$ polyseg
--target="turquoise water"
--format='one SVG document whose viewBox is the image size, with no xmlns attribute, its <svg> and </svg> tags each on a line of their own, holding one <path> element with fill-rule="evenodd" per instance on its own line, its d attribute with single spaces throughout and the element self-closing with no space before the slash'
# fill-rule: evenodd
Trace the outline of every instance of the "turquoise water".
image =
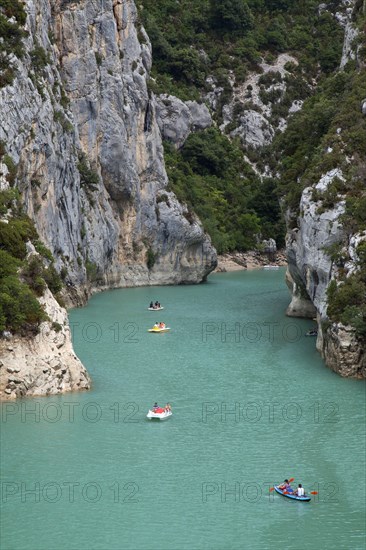
<svg viewBox="0 0 366 550">
<path fill-rule="evenodd" d="M 93 378 L 93 391 L 56 397 L 24 400 L 2 405 L 1 444 L 2 484 L 1 550 L 100 549 L 191 549 L 365 549 L 365 382 L 342 379 L 325 367 L 315 348 L 315 339 L 303 336 L 313 325 L 312 321 L 288 319 L 283 315 L 289 299 L 282 272 L 255 271 L 213 275 L 205 285 L 114 290 L 94 296 L 86 307 L 71 312 L 75 349 Z M 293 502 L 267 490 L 286 477 L 293 477 L 309 491 L 319 491 L 310 503 Z M 154 401 L 173 404 L 173 417 L 165 422 L 150 422 L 144 417 Z M 169 334 L 149 334 L 147 329 L 161 319 L 172 328 Z M 158 299 L 166 308 L 160 313 L 146 311 L 150 301 Z"/>
</svg>

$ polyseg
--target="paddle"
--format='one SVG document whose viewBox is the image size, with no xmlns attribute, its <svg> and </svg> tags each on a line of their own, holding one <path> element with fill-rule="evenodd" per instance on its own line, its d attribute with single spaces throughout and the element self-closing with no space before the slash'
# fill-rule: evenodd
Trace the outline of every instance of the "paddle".
<svg viewBox="0 0 366 550">
<path fill-rule="evenodd" d="M 289 481 L 290 484 L 292 482 L 296 479 L 294 478 L 290 478 Z M 270 488 L 269 489 L 270 492 L 274 491 L 274 487 L 272 487 Z"/>
</svg>

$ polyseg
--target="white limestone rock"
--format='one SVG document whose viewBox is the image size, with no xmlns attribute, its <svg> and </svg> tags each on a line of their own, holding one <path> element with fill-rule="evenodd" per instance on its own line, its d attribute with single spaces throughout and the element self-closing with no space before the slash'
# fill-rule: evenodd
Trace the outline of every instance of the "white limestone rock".
<svg viewBox="0 0 366 550">
<path fill-rule="evenodd" d="M 156 115 L 159 128 L 163 138 L 174 143 L 177 148 L 183 147 L 182 146 L 191 132 L 207 128 L 212 125 L 212 118 L 206 105 L 191 101 L 184 102 L 173 96 L 166 94 L 162 94 L 156 98 Z"/>
<path fill-rule="evenodd" d="M 263 115 L 253 110 L 247 110 L 240 118 L 238 127 L 230 133 L 231 137 L 240 136 L 242 142 L 255 148 L 262 147 L 271 143 L 274 135 L 274 129 Z"/>
<path fill-rule="evenodd" d="M 67 283 L 74 300 L 84 299 L 94 288 L 98 289 L 138 284 L 158 284 L 166 280 L 166 272 L 159 275 L 156 270 L 153 283 L 146 262 L 146 250 L 154 244 L 156 253 L 164 249 L 165 255 L 157 265 L 167 265 L 176 248 L 180 248 L 184 267 L 177 261 L 169 266 L 173 278 L 180 282 L 199 282 L 208 275 L 205 252 L 200 259 L 198 250 L 207 251 L 215 259 L 216 253 L 201 226 L 196 262 L 191 263 L 192 273 L 183 262 L 191 255 L 191 240 L 197 238 L 197 229 L 193 228 L 180 232 L 178 227 L 185 226 L 184 214 L 174 217 L 177 228 L 167 250 L 162 224 L 157 219 L 156 197 L 167 185 L 161 134 L 157 123 L 155 98 L 149 94 L 146 84 L 151 66 L 151 45 L 139 21 L 134 1 L 100 0 L 93 2 L 58 3 L 47 0 L 28 0 L 26 7 L 28 12 L 27 27 L 29 31 L 25 58 L 18 65 L 17 75 L 13 85 L 0 89 L 0 101 L 3 113 L 0 136 L 9 146 L 9 152 L 24 174 L 29 176 L 21 185 L 28 214 L 34 219 L 39 234 L 56 257 L 56 266 L 67 268 Z M 30 77 L 32 70 L 29 52 L 33 49 L 36 40 L 50 54 L 51 62 L 35 87 Z M 187 102 L 186 107 L 190 131 L 211 123 L 206 106 Z M 84 154 L 100 181 L 92 186 L 81 181 L 78 169 L 80 152 Z M 96 277 L 91 281 L 85 268 L 94 263 Z M 61 103 L 61 93 L 69 99 L 69 104 Z M 51 45 L 49 38 L 51 31 L 55 37 L 55 44 Z M 37 186 L 30 185 L 32 180 L 37 182 Z"/>
<path fill-rule="evenodd" d="M 302 317 L 317 318 L 318 324 L 317 348 L 330 368 L 342 376 L 358 378 L 366 378 L 366 361 L 363 347 L 352 328 L 343 326 L 339 323 L 333 323 L 323 332 L 323 325 L 325 321 L 329 324 L 327 316 L 327 291 L 330 281 L 337 276 L 337 268 L 327 252 L 332 245 L 342 242 L 344 235 L 340 219 L 345 210 L 345 202 L 342 195 L 332 209 L 322 210 L 320 201 L 316 203 L 313 199 L 313 188 L 309 187 L 303 190 L 300 205 L 300 214 L 298 218 L 298 227 L 288 231 L 286 241 L 288 264 L 286 280 L 292 295 L 292 300 L 287 310 L 287 315 Z M 352 236 L 347 249 L 352 260 L 345 266 L 349 274 L 353 273 L 357 268 L 357 245 L 366 239 L 366 231 L 361 234 Z M 341 169 L 335 169 L 323 175 L 314 187 L 319 192 L 325 192 L 335 178 L 344 179 Z"/>
<path fill-rule="evenodd" d="M 70 329 L 66 310 L 57 303 L 51 292 L 47 289 L 44 295 L 40 300 L 51 320 L 41 323 L 39 334 L 35 337 L 12 336 L 11 338 L 0 338 L 0 354 L 2 358 L 2 367 L 0 371 L 0 399 L 14 399 L 20 397 L 57 394 L 72 391 L 86 390 L 90 388 L 91 382 L 89 375 L 73 351 Z"/>
</svg>

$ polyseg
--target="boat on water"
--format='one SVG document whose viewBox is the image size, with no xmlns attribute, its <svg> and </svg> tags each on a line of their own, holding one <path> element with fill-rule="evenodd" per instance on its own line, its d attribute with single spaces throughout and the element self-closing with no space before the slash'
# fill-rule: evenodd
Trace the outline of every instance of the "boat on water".
<svg viewBox="0 0 366 550">
<path fill-rule="evenodd" d="M 160 311 L 164 309 L 165 308 L 161 306 L 159 307 L 149 307 L 148 310 L 151 311 Z"/>
<path fill-rule="evenodd" d="M 318 331 L 317 329 L 313 329 L 306 332 L 305 336 L 316 336 L 318 335 Z"/>
<path fill-rule="evenodd" d="M 147 415 L 146 415 L 149 420 L 164 420 L 172 416 L 172 412 L 171 409 L 167 408 L 154 408 L 153 410 L 149 410 Z"/>
<path fill-rule="evenodd" d="M 307 502 L 311 500 L 311 499 L 312 498 L 307 495 L 302 496 L 298 496 L 293 493 L 290 493 L 283 490 L 278 487 L 280 486 L 274 486 L 275 491 L 279 494 L 285 497 L 295 500 Z"/>
<path fill-rule="evenodd" d="M 278 270 L 279 268 L 279 266 L 277 265 L 264 265 L 263 268 L 265 270 Z"/>
<path fill-rule="evenodd" d="M 166 332 L 170 331 L 170 327 L 164 327 L 162 328 L 158 327 L 154 327 L 150 329 L 148 329 L 148 332 L 155 333 L 159 333 Z"/>
</svg>

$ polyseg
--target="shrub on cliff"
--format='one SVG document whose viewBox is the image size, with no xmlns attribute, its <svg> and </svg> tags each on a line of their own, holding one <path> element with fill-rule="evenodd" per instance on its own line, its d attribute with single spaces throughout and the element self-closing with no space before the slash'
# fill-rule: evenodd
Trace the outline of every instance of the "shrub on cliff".
<svg viewBox="0 0 366 550">
<path fill-rule="evenodd" d="M 13 332 L 19 332 L 36 331 L 40 323 L 47 319 L 47 315 L 31 290 L 27 285 L 23 283 L 15 276 L 10 276 L 0 279 L 0 316 L 2 320 L 3 326 L 2 330 L 9 330 Z"/>
<path fill-rule="evenodd" d="M 62 281 L 53 264 L 52 254 L 40 241 L 33 223 L 22 211 L 19 192 L 13 189 L 0 192 L 0 210 L 2 214 L 7 213 L 8 221 L 0 221 L 0 331 L 7 330 L 16 333 L 36 332 L 40 323 L 48 318 L 43 308 L 35 297 L 43 295 L 47 285 L 52 292 L 57 295 L 62 287 Z M 30 240 L 39 251 L 40 256 L 34 255 L 27 259 L 27 249 L 26 244 Z"/>
<path fill-rule="evenodd" d="M 335 279 L 331 282 L 327 290 L 328 304 L 327 313 L 330 319 L 351 326 L 356 329 L 356 333 L 362 337 L 366 337 L 366 279 L 362 271 L 353 274 L 344 279 L 337 285 Z"/>
<path fill-rule="evenodd" d="M 18 0 L 0 0 L 0 84 L 0 88 L 7 85 L 11 84 L 14 78 L 15 71 L 9 64 L 9 55 L 13 54 L 20 58 L 24 55 L 24 48 L 22 40 L 27 34 L 21 27 L 26 23 L 26 13 L 23 4 Z M 12 17 L 16 21 L 9 21 Z"/>
<path fill-rule="evenodd" d="M 172 145 L 165 143 L 165 159 L 170 185 L 180 200 L 194 210 L 201 220 L 205 229 L 210 235 L 214 245 L 219 253 L 235 250 L 245 250 L 255 247 L 257 242 L 257 236 L 260 232 L 263 238 L 276 237 L 281 245 L 284 241 L 284 227 L 281 223 L 281 215 L 274 184 L 267 180 L 259 182 L 254 174 L 243 161 L 241 151 L 236 143 L 231 142 L 216 129 L 211 128 L 191 135 L 180 151 L 176 151 Z"/>
</svg>

